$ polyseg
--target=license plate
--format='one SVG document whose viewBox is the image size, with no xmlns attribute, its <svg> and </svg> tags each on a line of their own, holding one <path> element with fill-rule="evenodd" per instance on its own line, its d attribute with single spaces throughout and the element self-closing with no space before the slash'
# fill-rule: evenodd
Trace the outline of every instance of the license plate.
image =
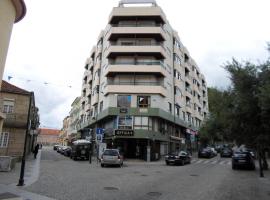
<svg viewBox="0 0 270 200">
<path fill-rule="evenodd" d="M 245 163 L 247 161 L 243 160 L 238 160 L 239 163 Z"/>
</svg>

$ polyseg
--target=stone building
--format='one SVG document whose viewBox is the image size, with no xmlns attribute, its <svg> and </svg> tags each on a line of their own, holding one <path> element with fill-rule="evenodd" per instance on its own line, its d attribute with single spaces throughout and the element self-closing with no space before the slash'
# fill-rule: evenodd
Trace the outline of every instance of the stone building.
<svg viewBox="0 0 270 200">
<path fill-rule="evenodd" d="M 0 3 L 0 87 L 1 89 L 1 84 L 4 71 L 7 54 L 11 35 L 13 27 L 13 24 L 19 21 L 25 16 L 26 12 L 26 8 L 25 4 L 23 0 L 1 0 Z M 0 133 L 2 132 L 2 128 L 3 122 L 5 115 L 0 110 Z"/>
<path fill-rule="evenodd" d="M 57 144 L 59 141 L 60 130 L 56 129 L 42 128 L 38 129 L 38 131 L 37 143 L 38 143 L 46 146 L 51 145 Z"/>
<path fill-rule="evenodd" d="M 0 100 L 1 110 L 6 116 L 3 124 L 3 128 L 0 139 L 0 156 L 6 156 L 21 157 L 23 154 L 25 138 L 25 134 L 27 134 L 26 154 L 27 153 L 31 152 L 36 142 L 38 132 L 37 129 L 39 125 L 39 118 L 38 109 L 35 105 L 35 100 L 34 93 L 25 90 L 15 86 L 5 81 L 2 81 L 0 96 Z M 28 116 L 29 114 L 29 125 L 27 128 Z M 31 101 L 31 107 L 28 106 Z"/>
</svg>

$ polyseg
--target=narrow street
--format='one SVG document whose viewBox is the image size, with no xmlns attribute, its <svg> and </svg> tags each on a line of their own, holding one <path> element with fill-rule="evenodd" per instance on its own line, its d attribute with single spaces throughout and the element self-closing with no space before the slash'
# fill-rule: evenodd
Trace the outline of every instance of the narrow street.
<svg viewBox="0 0 270 200">
<path fill-rule="evenodd" d="M 266 172 L 266 178 L 259 178 L 258 171 L 240 170 L 232 170 L 230 158 L 221 158 L 218 156 L 211 159 L 202 159 L 194 158 L 192 164 L 183 166 L 166 166 L 163 161 L 149 163 L 133 160 L 126 161 L 122 168 L 111 167 L 101 168 L 99 164 L 95 161 L 91 164 L 87 161 L 74 161 L 57 153 L 50 148 L 43 148 L 41 157 L 40 170 L 40 176 L 37 182 L 25 188 L 28 191 L 61 200 L 71 200 L 78 199 L 82 200 L 97 199 L 131 199 L 135 200 L 158 199 L 166 200 L 177 199 L 193 200 L 197 199 L 204 200 L 216 199 L 223 200 L 227 199 L 240 200 L 258 199 L 265 200 L 270 198 L 270 189 L 269 172 Z"/>
</svg>

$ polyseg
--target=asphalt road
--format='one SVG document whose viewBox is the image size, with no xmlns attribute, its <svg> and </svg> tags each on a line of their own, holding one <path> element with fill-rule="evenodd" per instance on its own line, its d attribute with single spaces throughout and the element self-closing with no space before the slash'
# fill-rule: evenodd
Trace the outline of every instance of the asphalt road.
<svg viewBox="0 0 270 200">
<path fill-rule="evenodd" d="M 191 164 L 183 166 L 166 166 L 164 162 L 156 162 L 148 163 L 136 161 L 127 161 L 122 168 L 110 167 L 102 168 L 95 161 L 91 164 L 87 161 L 74 161 L 59 154 L 51 149 L 43 148 L 40 167 L 41 165 L 40 177 L 38 181 L 32 185 L 26 188 L 26 190 L 60 200 L 122 200 L 151 200 L 155 199 L 164 200 L 227 200 L 270 200 L 270 172 L 265 173 L 268 178 L 259 178 L 258 171 L 236 170 L 231 170 L 230 158 L 223 158 L 217 157 L 210 159 L 202 159 L 194 158 Z"/>
</svg>

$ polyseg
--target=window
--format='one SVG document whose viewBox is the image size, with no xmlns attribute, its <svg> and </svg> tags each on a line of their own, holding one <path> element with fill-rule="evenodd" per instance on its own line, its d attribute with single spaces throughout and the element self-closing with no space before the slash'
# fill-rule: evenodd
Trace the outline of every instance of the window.
<svg viewBox="0 0 270 200">
<path fill-rule="evenodd" d="M 4 100 L 3 103 L 3 113 L 13 113 L 14 111 L 14 100 Z"/>
<path fill-rule="evenodd" d="M 8 145 L 9 137 L 9 133 L 5 132 L 4 132 L 0 134 L 0 147 L 7 147 Z"/>
<path fill-rule="evenodd" d="M 124 130 L 128 129 L 132 129 L 132 122 L 133 124 L 132 119 L 132 117 L 130 116 L 119 116 L 118 119 L 118 129 L 123 129 L 121 130 L 125 129 Z"/>
<path fill-rule="evenodd" d="M 179 50 L 181 47 L 181 46 L 180 42 L 175 39 L 174 40 L 174 44 Z"/>
<path fill-rule="evenodd" d="M 169 101 L 168 103 L 169 107 L 169 111 L 171 114 L 172 110 L 172 105 Z"/>
<path fill-rule="evenodd" d="M 181 60 L 178 55 L 177 56 L 174 52 L 174 61 L 179 64 L 181 64 Z"/>
<path fill-rule="evenodd" d="M 176 113 L 179 118 L 180 111 L 180 107 L 178 106 L 176 106 Z"/>
<path fill-rule="evenodd" d="M 137 99 L 137 103 L 138 107 L 150 107 L 150 97 L 148 96 L 138 96 Z"/>
<path fill-rule="evenodd" d="M 103 101 L 101 101 L 100 104 L 100 113 L 103 109 Z"/>
<path fill-rule="evenodd" d="M 131 107 L 131 96 L 129 95 L 118 95 L 117 98 L 117 107 Z"/>
<path fill-rule="evenodd" d="M 134 129 L 137 129 L 152 130 L 152 119 L 147 117 L 140 116 L 136 116 L 135 118 L 134 125 Z"/>
<path fill-rule="evenodd" d="M 187 121 L 190 122 L 191 122 L 191 113 L 187 112 Z"/>
<path fill-rule="evenodd" d="M 185 113 L 186 112 L 182 111 L 183 117 L 184 122 L 186 119 Z"/>
</svg>

